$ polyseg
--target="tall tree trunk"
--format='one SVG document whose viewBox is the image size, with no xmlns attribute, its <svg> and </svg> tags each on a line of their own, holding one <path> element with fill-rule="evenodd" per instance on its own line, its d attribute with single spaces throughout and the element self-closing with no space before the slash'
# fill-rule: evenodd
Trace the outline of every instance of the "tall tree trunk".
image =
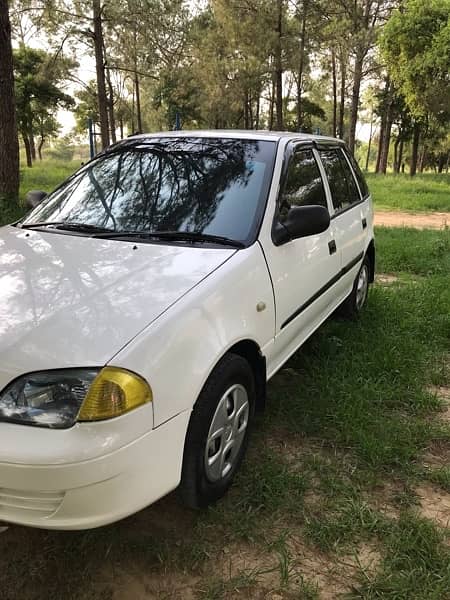
<svg viewBox="0 0 450 600">
<path fill-rule="evenodd" d="M 244 129 L 249 129 L 249 122 L 248 97 L 248 93 L 247 90 L 244 94 L 243 102 L 244 124 Z"/>
<path fill-rule="evenodd" d="M 140 82 L 138 72 L 138 60 L 137 37 L 137 26 L 135 26 L 134 31 L 134 93 L 136 100 L 136 106 L 137 128 L 138 133 L 143 133 L 142 120 L 141 108 L 140 87 Z M 135 133 L 134 128 L 132 133 Z"/>
<path fill-rule="evenodd" d="M 391 133 L 392 127 L 392 118 L 390 115 L 387 120 L 383 142 L 382 146 L 380 162 L 379 172 L 386 175 L 389 154 Z"/>
<path fill-rule="evenodd" d="M 427 148 L 426 144 L 424 144 L 421 151 L 419 160 L 418 169 L 420 173 L 423 173 L 425 165 L 426 156 L 427 152 Z"/>
<path fill-rule="evenodd" d="M 260 125 L 260 109 L 261 97 L 261 93 L 259 89 L 257 95 L 256 112 L 255 125 L 255 129 L 258 130 Z"/>
<path fill-rule="evenodd" d="M 109 68 L 105 68 L 105 72 L 108 89 L 108 111 L 110 131 L 111 139 L 112 143 L 116 143 L 117 139 L 116 134 L 116 123 L 115 119 L 114 98 L 114 92 L 111 79 L 111 72 Z M 105 47 L 103 50 L 105 55 Z"/>
<path fill-rule="evenodd" d="M 381 159 L 382 153 L 383 141 L 385 133 L 386 123 L 386 115 L 384 111 L 381 117 L 378 144 L 377 156 L 375 168 L 375 173 L 379 173 L 380 169 Z"/>
<path fill-rule="evenodd" d="M 249 128 L 252 129 L 253 129 L 253 100 L 251 92 L 249 92 L 248 95 L 248 110 L 249 124 Z"/>
<path fill-rule="evenodd" d="M 331 51 L 332 69 L 332 79 L 333 101 L 333 111 L 332 132 L 332 136 L 336 138 L 337 130 L 337 83 L 336 62 L 336 58 L 334 49 L 333 47 Z"/>
<path fill-rule="evenodd" d="M 341 49 L 340 56 L 340 76 L 341 74 L 340 83 L 340 93 L 339 116 L 338 135 L 342 140 L 344 137 L 344 123 L 345 109 L 346 75 L 346 61 Z"/>
<path fill-rule="evenodd" d="M 274 119 L 274 115 L 275 93 L 275 81 L 273 77 L 271 88 L 271 91 L 269 107 L 269 130 L 273 130 Z"/>
<path fill-rule="evenodd" d="M 420 124 L 416 122 L 413 129 L 412 152 L 410 168 L 410 173 L 411 177 L 415 176 L 417 171 L 418 153 L 420 138 L 421 128 Z"/>
<path fill-rule="evenodd" d="M 44 135 L 41 135 L 38 146 L 38 152 L 39 160 L 42 161 L 42 150 L 45 140 L 45 139 Z"/>
<path fill-rule="evenodd" d="M 394 173 L 399 173 L 400 168 L 399 155 L 399 151 L 400 139 L 398 135 L 394 143 L 394 163 L 393 167 Z"/>
<path fill-rule="evenodd" d="M 30 118 L 28 125 L 28 138 L 29 136 L 30 149 L 32 160 L 34 163 L 36 160 L 36 150 L 34 136 L 32 123 Z"/>
<path fill-rule="evenodd" d="M 27 167 L 31 168 L 33 166 L 30 142 L 27 129 L 25 128 L 21 130 L 22 137 L 25 149 L 26 157 Z"/>
<path fill-rule="evenodd" d="M 282 78 L 283 74 L 282 59 L 282 24 L 283 4 L 283 0 L 277 0 L 277 25 L 276 32 L 277 34 L 275 50 L 275 81 L 276 103 L 276 126 L 279 131 L 283 131 L 283 97 Z"/>
<path fill-rule="evenodd" d="M 123 117 L 120 117 L 119 121 L 120 137 L 122 139 L 124 139 L 124 126 Z"/>
<path fill-rule="evenodd" d="M 384 174 L 386 174 L 389 153 L 391 133 L 393 121 L 393 105 L 392 94 L 390 96 L 386 110 L 386 121 L 384 130 L 384 134 L 381 140 L 381 148 L 379 164 L 379 168 L 377 172 Z"/>
<path fill-rule="evenodd" d="M 297 128 L 299 132 L 302 125 L 302 99 L 303 77 L 305 58 L 306 32 L 306 28 L 308 5 L 308 0 L 304 0 L 301 21 L 301 30 L 300 51 L 298 71 L 297 90 Z"/>
<path fill-rule="evenodd" d="M 373 133 L 373 106 L 371 110 L 370 125 L 370 130 L 368 144 L 367 154 L 366 159 L 365 169 L 368 173 L 371 148 Z"/>
<path fill-rule="evenodd" d="M 131 121 L 131 134 L 135 134 L 135 95 L 136 97 L 135 90 L 135 85 L 133 85 L 132 94 L 132 102 Z"/>
<path fill-rule="evenodd" d="M 356 133 L 356 128 L 358 115 L 360 91 L 364 58 L 364 53 L 359 49 L 358 49 L 355 60 L 354 71 L 354 76 L 351 102 L 349 131 L 348 144 L 350 152 L 353 154 L 355 149 Z"/>
<path fill-rule="evenodd" d="M 106 90 L 105 74 L 104 55 L 103 53 L 104 43 L 102 23 L 102 9 L 100 0 L 93 0 L 92 4 L 93 10 L 94 43 L 97 83 L 97 93 L 100 122 L 100 128 L 102 149 L 109 146 L 108 102 Z"/>
<path fill-rule="evenodd" d="M 5 199 L 14 202 L 18 199 L 19 181 L 19 150 L 14 90 L 13 63 L 11 41 L 11 29 L 8 8 L 8 0 L 0 0 L 0 129 L 0 202 Z"/>
<path fill-rule="evenodd" d="M 378 150 L 375 170 L 376 174 L 380 172 L 380 167 L 382 158 L 383 150 L 383 146 L 386 133 L 386 129 L 388 120 L 388 110 L 382 110 L 380 128 L 378 146 Z M 384 97 L 388 97 L 389 91 L 390 85 L 391 85 L 389 76 L 387 76 L 385 81 L 385 85 L 383 93 Z"/>
<path fill-rule="evenodd" d="M 447 157 L 445 153 L 440 153 L 438 159 L 438 173 L 442 173 L 444 169 Z"/>
<path fill-rule="evenodd" d="M 134 85 L 135 83 L 136 106 L 137 129 L 139 133 L 143 133 L 142 118 L 141 108 L 140 87 L 140 83 L 138 74 L 135 70 L 135 78 Z"/>
<path fill-rule="evenodd" d="M 404 145 L 404 141 L 403 138 L 400 142 L 398 156 L 398 171 L 399 173 L 402 168 L 403 156 Z"/>
</svg>

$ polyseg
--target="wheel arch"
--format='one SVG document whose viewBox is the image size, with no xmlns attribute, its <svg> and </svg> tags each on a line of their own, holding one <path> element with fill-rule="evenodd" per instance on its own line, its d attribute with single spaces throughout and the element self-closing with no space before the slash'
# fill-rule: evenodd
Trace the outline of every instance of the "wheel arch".
<svg viewBox="0 0 450 600">
<path fill-rule="evenodd" d="M 369 244 L 366 252 L 366 256 L 369 258 L 370 262 L 369 278 L 369 282 L 372 283 L 374 282 L 375 272 L 375 259 L 376 261 L 375 244 L 374 239 L 372 239 Z"/>
<path fill-rule="evenodd" d="M 227 350 L 225 354 L 236 354 L 247 360 L 254 374 L 256 391 L 256 411 L 261 412 L 264 410 L 266 402 L 266 360 L 260 348 L 256 342 L 250 339 L 245 339 L 235 343 L 229 348 Z"/>
</svg>

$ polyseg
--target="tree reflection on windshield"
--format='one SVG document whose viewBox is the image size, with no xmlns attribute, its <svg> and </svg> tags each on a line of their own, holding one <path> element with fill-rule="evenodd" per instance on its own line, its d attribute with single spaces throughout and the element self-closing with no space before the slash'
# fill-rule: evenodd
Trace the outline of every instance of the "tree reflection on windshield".
<svg viewBox="0 0 450 600">
<path fill-rule="evenodd" d="M 274 142 L 231 139 L 189 138 L 147 138 L 147 140 L 131 140 L 107 153 L 80 171 L 74 178 L 52 195 L 26 219 L 25 224 L 57 221 L 83 223 L 111 229 L 115 231 L 177 231 L 203 233 L 223 236 L 242 241 L 248 239 L 263 209 L 268 190 L 275 150 Z"/>
</svg>

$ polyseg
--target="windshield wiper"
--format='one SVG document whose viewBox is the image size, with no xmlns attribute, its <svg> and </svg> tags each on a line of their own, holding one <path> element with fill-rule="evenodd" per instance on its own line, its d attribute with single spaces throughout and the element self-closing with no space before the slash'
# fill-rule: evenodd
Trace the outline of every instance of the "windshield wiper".
<svg viewBox="0 0 450 600">
<path fill-rule="evenodd" d="M 27 229 L 31 229 L 44 227 L 48 227 L 52 229 L 64 230 L 85 233 L 115 233 L 114 230 L 107 228 L 99 226 L 88 224 L 73 222 L 56 221 L 54 222 L 42 222 L 26 224 L 22 224 L 20 228 Z"/>
<path fill-rule="evenodd" d="M 134 238 L 170 240 L 220 244 L 240 248 L 246 247 L 244 243 L 227 237 L 195 232 L 171 231 L 157 231 L 153 232 L 141 231 L 124 231 L 120 232 L 103 227 L 94 225 L 74 222 L 55 221 L 53 222 L 42 222 L 26 224 L 22 224 L 20 228 L 29 229 L 37 229 L 45 227 L 52 229 L 72 231 L 93 234 L 94 237 L 110 239 L 121 238 Z"/>
<path fill-rule="evenodd" d="M 194 232 L 174 231 L 156 231 L 152 232 L 142 231 L 125 231 L 121 232 L 102 233 L 94 236 L 108 239 L 117 238 L 133 238 L 170 240 L 179 241 L 186 241 L 196 243 L 207 243 L 220 244 L 234 247 L 235 248 L 243 248 L 246 246 L 243 242 L 223 236 L 214 235 Z"/>
</svg>

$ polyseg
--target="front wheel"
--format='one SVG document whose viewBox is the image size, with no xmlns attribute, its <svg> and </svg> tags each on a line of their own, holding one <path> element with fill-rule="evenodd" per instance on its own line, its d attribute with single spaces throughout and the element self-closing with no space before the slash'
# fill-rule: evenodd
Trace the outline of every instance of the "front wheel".
<svg viewBox="0 0 450 600">
<path fill-rule="evenodd" d="M 370 274 L 370 263 L 369 259 L 366 255 L 355 279 L 352 290 L 350 294 L 339 307 L 339 314 L 348 318 L 355 318 L 360 313 L 366 302 L 368 294 Z"/>
<path fill-rule="evenodd" d="M 179 491 L 183 502 L 191 508 L 200 508 L 216 501 L 224 495 L 230 486 L 246 452 L 250 425 L 254 414 L 255 404 L 255 383 L 253 373 L 247 361 L 239 355 L 228 354 L 218 364 L 206 382 L 194 407 L 189 424 L 186 439 L 181 480 Z"/>
</svg>

